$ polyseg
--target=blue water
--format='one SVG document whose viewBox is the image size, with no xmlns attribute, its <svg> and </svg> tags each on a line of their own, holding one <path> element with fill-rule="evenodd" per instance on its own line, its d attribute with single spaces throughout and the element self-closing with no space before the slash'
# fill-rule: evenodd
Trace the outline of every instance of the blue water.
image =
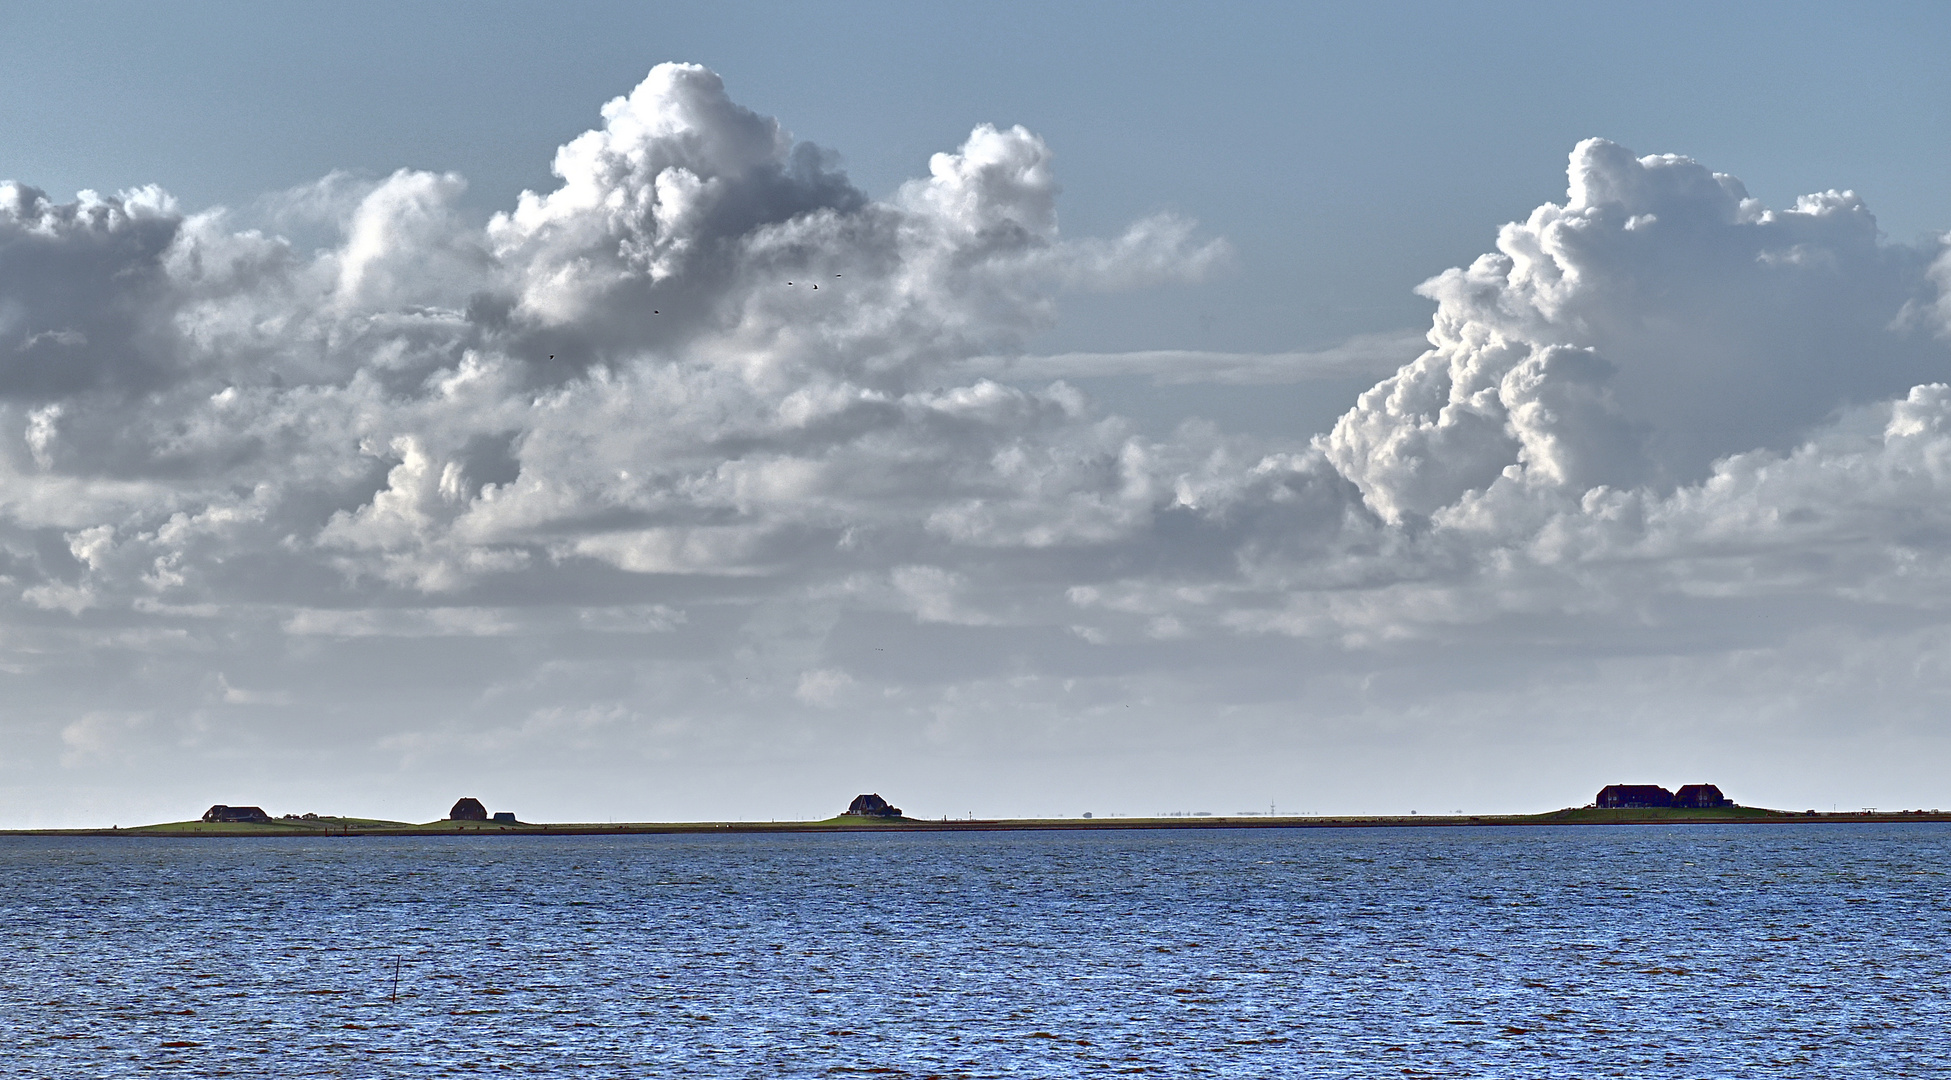
<svg viewBox="0 0 1951 1080">
<path fill-rule="evenodd" d="M 1951 827 L 1924 825 L 1316 830 L 265 840 L 0 838 L 0 1075 L 325 1077 L 496 1075 L 804 1077 L 1191 1075 L 1254 1077 L 1887 1077 L 1951 1075 L 1951 906 L 1945 876 Z"/>
</svg>

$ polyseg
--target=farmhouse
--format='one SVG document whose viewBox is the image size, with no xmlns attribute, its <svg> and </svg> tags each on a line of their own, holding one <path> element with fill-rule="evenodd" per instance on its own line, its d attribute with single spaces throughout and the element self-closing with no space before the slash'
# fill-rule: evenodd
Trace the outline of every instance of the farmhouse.
<svg viewBox="0 0 1951 1080">
<path fill-rule="evenodd" d="M 842 816 L 876 817 L 881 818 L 897 818 L 902 816 L 900 808 L 892 806 L 883 798 L 877 794 L 863 794 L 856 797 Z"/>
<path fill-rule="evenodd" d="M 1599 792 L 1596 801 L 1598 807 L 1608 809 L 1643 808 L 1668 808 L 1674 805 L 1674 794 L 1663 787 L 1655 785 L 1609 785 Z"/>
<path fill-rule="evenodd" d="M 248 822 L 267 822 L 271 820 L 265 811 L 255 806 L 230 806 L 222 804 L 215 804 L 203 814 L 201 820 L 207 822 L 243 823 Z"/>
<path fill-rule="evenodd" d="M 1600 791 L 1594 803 L 1598 808 L 1608 809 L 1678 808 L 1689 809 L 1702 809 L 1730 807 L 1736 805 L 1724 796 L 1717 786 L 1710 784 L 1692 784 L 1682 786 L 1677 794 L 1657 785 L 1609 785 Z"/>
<path fill-rule="evenodd" d="M 488 813 L 480 801 L 471 797 L 463 797 L 456 802 L 450 811 L 448 819 L 456 821 L 487 821 L 489 817 Z"/>
<path fill-rule="evenodd" d="M 1675 795 L 1673 805 L 1682 808 L 1717 808 L 1733 806 L 1733 802 L 1725 797 L 1717 786 L 1709 784 L 1692 784 L 1682 786 Z"/>
</svg>

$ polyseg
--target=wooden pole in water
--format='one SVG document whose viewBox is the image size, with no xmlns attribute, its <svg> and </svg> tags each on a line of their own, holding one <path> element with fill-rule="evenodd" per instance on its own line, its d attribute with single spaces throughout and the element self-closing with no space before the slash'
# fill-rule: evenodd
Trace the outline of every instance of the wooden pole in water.
<svg viewBox="0 0 1951 1080">
<path fill-rule="evenodd" d="M 397 1003 L 397 991 L 399 982 L 401 959 L 396 957 L 395 977 L 393 981 L 393 985 L 391 997 L 391 1001 Z"/>
</svg>

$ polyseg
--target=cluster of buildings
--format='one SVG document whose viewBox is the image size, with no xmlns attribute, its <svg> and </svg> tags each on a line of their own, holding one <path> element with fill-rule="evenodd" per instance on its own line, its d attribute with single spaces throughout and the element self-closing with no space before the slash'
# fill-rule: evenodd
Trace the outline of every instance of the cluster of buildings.
<svg viewBox="0 0 1951 1080">
<path fill-rule="evenodd" d="M 463 797 L 454 804 L 448 816 L 448 820 L 457 821 L 491 821 L 507 824 L 517 823 L 516 815 L 511 812 L 497 812 L 491 815 L 480 801 L 471 797 Z"/>
<path fill-rule="evenodd" d="M 215 804 L 201 816 L 201 821 L 213 823 L 267 823 L 273 820 L 261 807 Z M 460 821 L 492 821 L 505 824 L 518 823 L 513 812 L 496 812 L 491 816 L 480 801 L 473 798 L 465 797 L 456 802 L 450 812 L 447 820 Z M 319 816 L 314 813 L 300 814 L 284 814 L 282 820 L 297 821 L 317 821 Z"/>
<path fill-rule="evenodd" d="M 1736 806 L 1713 784 L 1687 784 L 1674 791 L 1655 785 L 1608 785 L 1598 793 L 1594 805 L 1602 809 L 1708 809 Z M 510 812 L 496 812 L 491 815 L 478 799 L 464 796 L 454 804 L 448 815 L 449 821 L 517 824 L 516 814 Z M 211 807 L 201 818 L 206 822 L 268 822 L 272 820 L 260 807 L 217 804 Z M 855 798 L 843 816 L 899 818 L 902 812 L 877 794 L 864 794 Z M 287 820 L 316 820 L 317 814 L 301 815 L 285 815 Z"/>
<path fill-rule="evenodd" d="M 1597 808 L 1610 809 L 1672 808 L 1697 809 L 1731 807 L 1736 805 L 1724 796 L 1717 786 L 1710 784 L 1683 785 L 1676 793 L 1658 785 L 1609 785 L 1600 791 L 1595 801 Z"/>
</svg>

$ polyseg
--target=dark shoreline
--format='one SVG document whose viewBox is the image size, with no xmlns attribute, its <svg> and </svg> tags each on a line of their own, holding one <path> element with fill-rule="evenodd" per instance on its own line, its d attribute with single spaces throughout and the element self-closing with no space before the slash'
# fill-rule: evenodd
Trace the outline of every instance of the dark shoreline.
<svg viewBox="0 0 1951 1080">
<path fill-rule="evenodd" d="M 1744 808 L 1676 811 L 1600 810 L 1590 807 L 1527 815 L 1472 815 L 977 819 L 952 820 L 873 819 L 773 822 L 578 823 L 547 824 L 440 821 L 418 824 L 362 820 L 306 822 L 277 821 L 261 824 L 221 824 L 182 822 L 127 828 L 0 830 L 0 836 L 126 837 L 131 838 L 240 838 L 288 836 L 345 837 L 669 835 L 747 833 L 777 834 L 1262 829 L 1523 827 L 1527 826 L 1841 824 L 1951 822 L 1951 813 L 1918 811 L 1813 813 Z"/>
</svg>

